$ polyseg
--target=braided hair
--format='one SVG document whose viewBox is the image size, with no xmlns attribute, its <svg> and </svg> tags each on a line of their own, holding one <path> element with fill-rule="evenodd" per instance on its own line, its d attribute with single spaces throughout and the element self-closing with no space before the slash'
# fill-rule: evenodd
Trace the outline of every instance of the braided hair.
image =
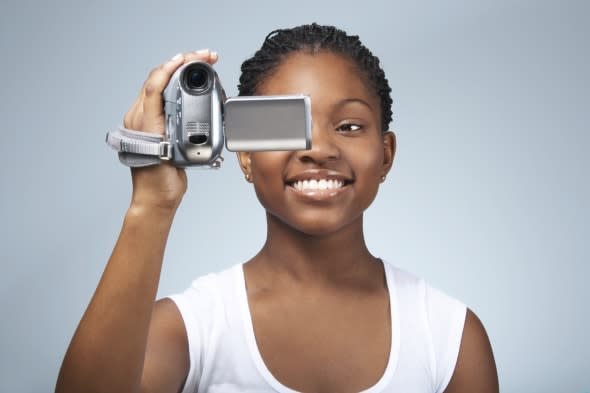
<svg viewBox="0 0 590 393">
<path fill-rule="evenodd" d="M 370 89 L 380 98 L 381 108 L 381 126 L 383 131 L 387 131 L 392 118 L 392 100 L 390 95 L 391 89 L 378 59 L 364 46 L 356 35 L 349 35 L 345 32 L 333 26 L 325 26 L 314 23 L 291 28 L 275 30 L 268 34 L 261 48 L 249 59 L 243 62 L 238 86 L 239 96 L 245 96 L 256 95 L 257 90 L 265 79 L 274 71 L 288 55 L 298 52 L 314 54 L 324 51 L 329 51 L 343 56 L 353 62 L 367 81 Z"/>
</svg>

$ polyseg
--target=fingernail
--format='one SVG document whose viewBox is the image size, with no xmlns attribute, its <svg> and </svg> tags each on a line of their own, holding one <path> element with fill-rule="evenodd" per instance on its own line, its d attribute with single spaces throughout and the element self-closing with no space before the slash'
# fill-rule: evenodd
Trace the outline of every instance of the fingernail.
<svg viewBox="0 0 590 393">
<path fill-rule="evenodd" d="M 196 54 L 199 55 L 204 55 L 209 53 L 210 51 L 210 49 L 203 49 L 196 51 Z"/>
<path fill-rule="evenodd" d="M 218 53 L 216 51 L 212 51 L 214 52 L 211 52 L 210 57 L 214 58 L 218 58 Z"/>
<path fill-rule="evenodd" d="M 180 53 L 176 54 L 176 55 L 172 57 L 170 61 L 177 61 L 181 59 L 182 57 L 182 53 Z"/>
</svg>

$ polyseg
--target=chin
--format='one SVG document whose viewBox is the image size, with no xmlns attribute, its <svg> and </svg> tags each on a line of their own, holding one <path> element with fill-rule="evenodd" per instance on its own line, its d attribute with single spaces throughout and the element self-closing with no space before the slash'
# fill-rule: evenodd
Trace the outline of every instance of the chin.
<svg viewBox="0 0 590 393">
<path fill-rule="evenodd" d="M 304 235 L 316 237 L 324 237 L 337 234 L 355 227 L 358 225 L 362 227 L 362 215 L 359 216 L 353 219 L 346 220 L 339 218 L 326 219 L 326 215 L 313 214 L 313 217 L 297 217 L 296 219 L 288 220 L 283 218 L 279 218 L 282 224 Z"/>
</svg>

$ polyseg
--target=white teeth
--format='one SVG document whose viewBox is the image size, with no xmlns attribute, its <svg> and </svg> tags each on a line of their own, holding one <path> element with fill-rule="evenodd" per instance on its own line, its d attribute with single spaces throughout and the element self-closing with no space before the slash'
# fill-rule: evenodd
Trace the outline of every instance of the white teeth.
<svg viewBox="0 0 590 393">
<path fill-rule="evenodd" d="M 316 180 L 315 178 L 310 180 L 300 180 L 293 183 L 293 187 L 299 191 L 310 190 L 328 190 L 341 188 L 344 184 L 342 180 L 324 179 Z"/>
</svg>

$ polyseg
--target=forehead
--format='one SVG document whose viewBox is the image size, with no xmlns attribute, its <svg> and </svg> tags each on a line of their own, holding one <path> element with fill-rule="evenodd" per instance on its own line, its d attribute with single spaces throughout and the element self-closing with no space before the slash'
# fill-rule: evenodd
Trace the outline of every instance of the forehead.
<svg viewBox="0 0 590 393">
<path fill-rule="evenodd" d="M 287 56 L 271 74 L 265 78 L 257 90 L 258 94 L 267 95 L 302 94 L 309 95 L 312 99 L 312 103 L 327 100 L 331 101 L 358 98 L 379 109 L 379 99 L 367 85 L 362 74 L 353 62 L 347 59 L 342 55 L 326 51 L 314 53 L 298 52 Z"/>
</svg>

